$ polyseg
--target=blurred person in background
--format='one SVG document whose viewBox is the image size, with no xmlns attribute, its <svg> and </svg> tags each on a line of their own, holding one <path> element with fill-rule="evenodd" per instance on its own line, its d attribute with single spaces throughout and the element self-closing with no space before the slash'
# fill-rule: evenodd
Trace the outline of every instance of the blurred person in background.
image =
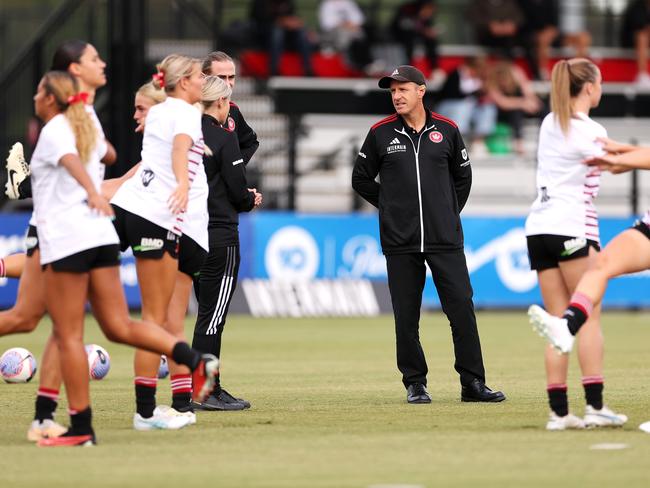
<svg viewBox="0 0 650 488">
<path fill-rule="evenodd" d="M 473 0 L 468 9 L 468 16 L 474 25 L 477 42 L 485 47 L 495 49 L 503 55 L 509 58 L 514 58 L 514 48 L 521 44 L 521 30 L 525 21 L 524 15 L 516 0 Z"/>
<path fill-rule="evenodd" d="M 636 83 L 644 87 L 650 87 L 650 75 L 648 72 L 648 61 L 650 45 L 650 0 L 631 0 L 625 10 L 623 14 L 621 33 L 621 43 L 623 47 L 634 48 L 635 50 L 637 65 L 637 70 Z"/>
<path fill-rule="evenodd" d="M 523 34 L 527 50 L 527 56 L 535 79 L 546 80 L 550 79 L 549 72 L 550 52 L 551 46 L 556 45 L 568 46 L 573 48 L 577 57 L 586 57 L 591 43 L 591 37 L 586 29 L 585 16 L 586 4 L 581 0 L 562 1 L 556 0 L 518 0 L 526 20 L 523 29 Z"/>
<path fill-rule="evenodd" d="M 280 58 L 288 43 L 292 43 L 295 48 L 300 54 L 302 59 L 304 75 L 309 76 L 314 75 L 311 59 L 311 48 L 309 38 L 302 18 L 297 14 L 294 0 L 254 0 L 251 4 L 250 17 L 253 24 L 253 32 L 255 32 L 262 47 L 269 50 L 269 76 L 279 76 Z"/>
<path fill-rule="evenodd" d="M 322 0 L 319 6 L 318 16 L 322 43 L 331 46 L 337 51 L 342 53 L 345 57 L 347 64 L 356 69 L 371 74 L 377 71 L 377 66 L 373 62 L 369 39 L 365 27 L 366 19 L 361 9 L 354 0 Z"/>
<path fill-rule="evenodd" d="M 440 114 L 455 121 L 464 139 L 471 137 L 472 157 L 479 158 L 488 154 L 484 139 L 494 131 L 497 118 L 497 107 L 487 96 L 485 84 L 487 76 L 487 65 L 485 57 L 470 57 L 448 75 L 439 93 L 440 101 L 436 109 Z"/>
<path fill-rule="evenodd" d="M 540 99 L 534 92 L 530 81 L 523 70 L 509 60 L 500 60 L 489 71 L 490 75 L 487 84 L 487 91 L 488 95 L 498 108 L 498 120 L 507 124 L 511 127 L 516 152 L 521 156 L 525 153 L 523 141 L 523 125 L 526 116 L 538 114 L 542 109 L 543 105 Z"/>
<path fill-rule="evenodd" d="M 394 39 L 402 45 L 406 58 L 406 63 L 412 63 L 416 46 L 421 45 L 424 49 L 424 53 L 432 69 L 437 70 L 439 63 L 438 42 L 438 32 L 434 25 L 438 8 L 435 0 L 411 0 L 398 6 L 390 25 L 390 30 Z"/>
</svg>

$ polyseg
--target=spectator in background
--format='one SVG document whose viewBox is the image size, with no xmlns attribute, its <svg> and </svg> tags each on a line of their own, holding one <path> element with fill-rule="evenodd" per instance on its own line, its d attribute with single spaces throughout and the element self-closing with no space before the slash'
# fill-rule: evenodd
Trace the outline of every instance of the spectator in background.
<svg viewBox="0 0 650 488">
<path fill-rule="evenodd" d="M 519 0 L 519 4 L 525 15 L 526 20 L 523 29 L 523 35 L 527 49 L 527 55 L 533 75 L 537 79 L 550 80 L 548 67 L 550 59 L 550 49 L 553 44 L 573 47 L 577 57 L 586 57 L 591 43 L 591 35 L 586 31 L 585 18 L 585 3 L 581 0 L 576 0 L 560 2 L 559 0 Z"/>
<path fill-rule="evenodd" d="M 548 66 L 550 57 L 550 50 L 551 46 L 559 36 L 559 11 L 558 0 L 519 0 L 519 4 L 525 15 L 525 22 L 523 28 L 523 34 L 527 50 L 527 56 L 534 78 L 548 80 L 549 76 Z"/>
<path fill-rule="evenodd" d="M 402 45 L 404 49 L 407 63 L 411 63 L 416 45 L 421 44 L 433 69 L 438 68 L 438 33 L 434 26 L 435 17 L 437 12 L 437 6 L 435 0 L 411 0 L 399 6 L 395 13 L 390 28 L 394 39 Z"/>
<path fill-rule="evenodd" d="M 484 57 L 470 57 L 448 75 L 439 94 L 441 101 L 435 111 L 453 120 L 457 123 L 465 141 L 471 133 L 472 139 L 471 147 L 472 157 L 479 158 L 486 154 L 485 138 L 494 131 L 497 117 L 497 109 L 494 103 L 486 96 L 485 85 L 487 74 L 487 65 Z"/>
<path fill-rule="evenodd" d="M 318 18 L 324 44 L 330 45 L 336 50 L 344 54 L 347 63 L 356 69 L 365 71 L 369 74 L 374 69 L 369 40 L 364 27 L 365 17 L 357 3 L 353 0 L 322 0 L 319 7 Z"/>
<path fill-rule="evenodd" d="M 494 67 L 489 70 L 489 75 L 487 86 L 487 93 L 499 109 L 498 120 L 509 125 L 512 129 L 516 152 L 520 155 L 524 155 L 523 138 L 523 123 L 526 115 L 539 114 L 542 108 L 542 103 L 533 90 L 531 84 L 523 70 L 509 60 L 498 61 Z"/>
<path fill-rule="evenodd" d="M 648 53 L 650 42 L 650 0 L 633 0 L 628 5 L 623 15 L 621 34 L 622 47 L 634 47 L 636 52 L 637 67 L 638 73 L 636 79 L 637 83 L 644 86 L 650 86 L 650 76 L 648 73 Z"/>
<path fill-rule="evenodd" d="M 475 26 L 477 41 L 485 47 L 496 48 L 509 58 L 514 58 L 513 48 L 520 43 L 521 30 L 525 20 L 524 15 L 516 0 L 474 0 L 470 6 L 469 17 Z"/>
<path fill-rule="evenodd" d="M 296 13 L 295 5 L 293 0 L 254 0 L 251 5 L 250 18 L 261 45 L 269 50 L 269 68 L 270 76 L 275 76 L 279 74 L 279 67 L 281 55 L 285 48 L 287 41 L 291 42 L 302 57 L 304 73 L 308 76 L 313 76 L 313 69 L 311 63 L 311 52 L 310 45 L 303 21 Z"/>
</svg>

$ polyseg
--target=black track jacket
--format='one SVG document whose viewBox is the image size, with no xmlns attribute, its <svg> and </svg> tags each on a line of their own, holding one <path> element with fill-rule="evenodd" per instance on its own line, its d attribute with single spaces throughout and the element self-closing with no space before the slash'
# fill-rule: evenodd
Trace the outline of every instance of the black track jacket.
<svg viewBox="0 0 650 488">
<path fill-rule="evenodd" d="M 202 118 L 202 127 L 204 142 L 212 152 L 212 157 L 205 154 L 203 160 L 209 186 L 208 202 L 210 247 L 222 247 L 239 243 L 238 234 L 239 213 L 249 211 L 254 208 L 254 194 L 248 191 L 244 160 L 240 151 L 236 134 L 221 126 L 217 120 L 210 115 L 204 114 Z"/>
<path fill-rule="evenodd" d="M 384 254 L 427 253 L 463 249 L 463 235 L 459 213 L 468 199 L 472 176 L 469 157 L 458 128 L 454 122 L 436 113 L 426 110 L 427 116 L 425 126 L 419 134 L 409 127 L 397 113 L 377 122 L 370 130 L 356 159 L 352 176 L 352 186 L 363 198 L 379 209 L 380 237 Z M 378 174 L 381 183 L 374 181 Z"/>
<path fill-rule="evenodd" d="M 227 127 L 231 132 L 235 132 L 237 136 L 240 150 L 245 163 L 247 165 L 253 155 L 257 150 L 260 145 L 255 132 L 246 122 L 238 106 L 234 103 L 230 102 L 229 116 L 227 122 Z"/>
</svg>

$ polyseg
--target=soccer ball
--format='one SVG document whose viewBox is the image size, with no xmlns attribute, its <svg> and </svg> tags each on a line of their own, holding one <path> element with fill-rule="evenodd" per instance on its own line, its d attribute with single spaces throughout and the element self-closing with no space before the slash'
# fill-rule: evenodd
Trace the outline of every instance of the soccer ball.
<svg viewBox="0 0 650 488">
<path fill-rule="evenodd" d="M 6 350 L 0 358 L 0 373 L 6 383 L 22 383 L 29 382 L 34 376 L 37 370 L 37 364 L 35 358 L 27 349 L 17 347 Z"/>
<path fill-rule="evenodd" d="M 160 363 L 158 373 L 158 379 L 162 379 L 166 378 L 169 374 L 169 367 L 167 358 L 165 355 L 161 355 Z"/>
<path fill-rule="evenodd" d="M 104 378 L 108 373 L 110 369 L 110 357 L 107 351 L 101 346 L 95 344 L 85 345 L 86 352 L 88 357 L 89 373 L 91 379 L 100 380 Z"/>
</svg>

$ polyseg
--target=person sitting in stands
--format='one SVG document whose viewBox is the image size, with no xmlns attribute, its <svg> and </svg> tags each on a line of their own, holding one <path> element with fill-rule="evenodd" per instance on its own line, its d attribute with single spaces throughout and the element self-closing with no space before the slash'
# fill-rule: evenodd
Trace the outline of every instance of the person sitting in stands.
<svg viewBox="0 0 650 488">
<path fill-rule="evenodd" d="M 648 53 L 650 42 L 650 0 L 635 0 L 630 2 L 623 13 L 623 17 L 621 33 L 621 42 L 623 47 L 630 48 L 635 47 L 637 66 L 637 74 L 636 81 L 638 85 L 650 87 L 650 75 L 648 72 Z"/>
<path fill-rule="evenodd" d="M 311 62 L 311 52 L 310 45 L 303 20 L 297 15 L 294 0 L 254 0 L 251 5 L 250 17 L 261 45 L 269 49 L 269 68 L 270 76 L 277 76 L 279 72 L 279 67 L 281 55 L 285 48 L 286 41 L 292 42 L 302 58 L 304 74 L 308 76 L 313 76 L 313 70 Z"/>
<path fill-rule="evenodd" d="M 371 73 L 373 61 L 368 37 L 365 28 L 365 16 L 355 0 L 322 0 L 319 7 L 318 17 L 322 36 L 322 42 L 332 47 L 337 51 L 343 53 L 348 64 L 356 69 Z"/>
<path fill-rule="evenodd" d="M 411 0 L 399 6 L 396 11 L 390 26 L 391 33 L 395 40 L 402 45 L 406 56 L 406 62 L 411 63 L 416 45 L 420 44 L 424 48 L 426 57 L 433 69 L 438 68 L 438 33 L 434 25 L 435 18 L 437 11 L 437 6 L 435 0 Z"/>
<path fill-rule="evenodd" d="M 448 75 L 439 94 L 441 100 L 436 109 L 438 113 L 455 121 L 465 141 L 471 133 L 472 138 L 471 155 L 477 159 L 487 154 L 487 150 L 484 139 L 494 131 L 497 117 L 497 107 L 486 95 L 485 88 L 485 82 L 487 75 L 487 65 L 484 57 L 470 57 Z"/>
<path fill-rule="evenodd" d="M 470 6 L 468 14 L 475 27 L 477 41 L 483 46 L 498 49 L 505 57 L 514 58 L 513 50 L 520 42 L 521 29 L 524 22 L 524 15 L 516 0 L 474 0 Z"/>
<path fill-rule="evenodd" d="M 542 108 L 542 102 L 534 92 L 531 84 L 524 71 L 509 60 L 498 61 L 494 67 L 489 70 L 490 75 L 488 79 L 487 88 L 488 95 L 494 102 L 499 109 L 498 120 L 508 124 L 512 129 L 516 152 L 520 155 L 524 155 L 523 136 L 523 123 L 526 115 L 538 114 Z"/>
</svg>

